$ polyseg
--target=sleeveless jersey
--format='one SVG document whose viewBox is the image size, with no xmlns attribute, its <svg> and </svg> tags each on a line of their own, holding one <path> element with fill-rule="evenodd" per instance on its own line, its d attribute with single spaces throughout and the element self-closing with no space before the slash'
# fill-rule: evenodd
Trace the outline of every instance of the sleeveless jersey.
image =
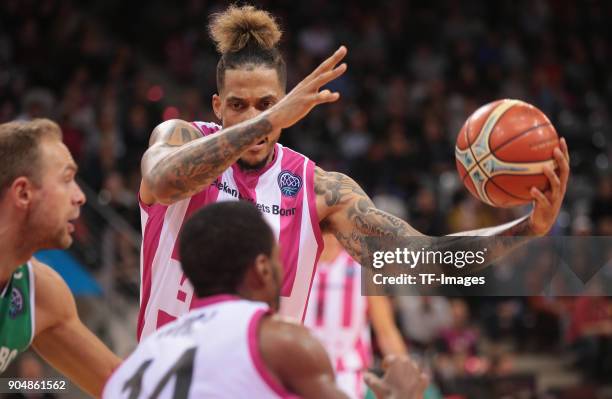
<svg viewBox="0 0 612 399">
<path fill-rule="evenodd" d="M 329 354 L 335 369 L 338 373 L 346 371 L 359 371 L 369 367 L 371 355 L 370 332 L 367 314 L 367 297 L 361 296 L 361 266 L 351 258 L 347 252 L 343 251 L 331 262 L 319 262 L 313 285 L 306 316 L 304 323 L 322 342 Z"/>
<path fill-rule="evenodd" d="M 317 261 L 323 246 L 316 207 L 314 188 L 314 163 L 306 157 L 281 145 L 275 144 L 273 161 L 262 170 L 256 172 L 245 172 L 235 164 L 226 170 L 206 188 L 196 195 L 168 206 L 159 204 L 147 205 L 140 201 L 143 242 L 141 250 L 141 271 L 140 308 L 138 324 L 138 339 L 145 337 L 163 325 L 188 312 L 194 298 L 193 288 L 182 272 L 179 261 L 177 237 L 184 222 L 193 212 L 206 205 L 217 201 L 248 200 L 255 204 L 271 227 L 280 246 L 281 259 L 284 269 L 284 277 L 282 285 L 280 314 L 302 321 Z M 204 122 L 192 122 L 203 135 L 213 134 L 221 128 L 216 124 Z"/>
<path fill-rule="evenodd" d="M 259 350 L 258 337 L 258 327 L 262 316 L 269 312 L 268 306 L 261 302 L 248 301 L 232 295 L 217 295 L 194 300 L 194 309 L 148 336 L 111 376 L 104 389 L 103 398 L 110 399 L 145 398 L 172 399 L 211 398 L 285 398 L 292 397 L 271 375 L 264 363 Z"/>
<path fill-rule="evenodd" d="M 13 273 L 0 295 L 0 373 L 4 372 L 7 367 L 16 356 L 21 352 L 25 351 L 31 344 L 33 339 L 35 328 L 35 292 L 33 268 L 29 262 L 21 266 Z"/>
</svg>

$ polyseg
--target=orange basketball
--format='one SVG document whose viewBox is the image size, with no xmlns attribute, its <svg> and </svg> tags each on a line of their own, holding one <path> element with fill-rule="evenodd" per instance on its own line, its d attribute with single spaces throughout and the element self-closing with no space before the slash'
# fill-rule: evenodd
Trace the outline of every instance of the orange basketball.
<svg viewBox="0 0 612 399">
<path fill-rule="evenodd" d="M 467 119 L 458 136 L 455 150 L 457 167 L 460 177 L 465 185 L 472 194 L 487 204 L 498 207 L 511 207 L 525 204 L 533 201 L 529 190 L 534 186 L 543 191 L 548 188 L 548 179 L 542 172 L 543 165 L 550 165 L 555 168 L 553 153 L 559 142 L 558 136 L 554 127 L 544 113 L 532 105 L 518 100 L 505 99 L 489 103 L 479 108 Z"/>
</svg>

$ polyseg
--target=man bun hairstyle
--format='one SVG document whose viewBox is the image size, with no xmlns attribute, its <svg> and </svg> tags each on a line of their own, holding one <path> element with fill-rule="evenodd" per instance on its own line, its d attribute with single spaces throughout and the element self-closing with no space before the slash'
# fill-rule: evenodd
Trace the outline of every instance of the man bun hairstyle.
<svg viewBox="0 0 612 399">
<path fill-rule="evenodd" d="M 266 11 L 257 9 L 251 5 L 239 6 L 233 5 L 223 12 L 213 14 L 209 28 L 210 34 L 221 57 L 217 65 L 217 88 L 220 93 L 224 85 L 225 71 L 229 69 L 237 69 L 261 66 L 276 69 L 283 91 L 286 87 L 286 64 L 277 47 L 281 37 L 282 33 L 274 17 Z"/>
<path fill-rule="evenodd" d="M 273 16 L 264 10 L 259 10 L 252 6 L 247 6 L 239 7 L 232 5 L 225 12 L 213 15 L 213 21 L 210 27 L 210 31 L 218 51 L 222 54 L 230 52 L 237 52 L 243 49 L 250 40 L 254 40 L 262 49 L 270 50 L 274 48 L 279 41 L 282 34 Z"/>
</svg>

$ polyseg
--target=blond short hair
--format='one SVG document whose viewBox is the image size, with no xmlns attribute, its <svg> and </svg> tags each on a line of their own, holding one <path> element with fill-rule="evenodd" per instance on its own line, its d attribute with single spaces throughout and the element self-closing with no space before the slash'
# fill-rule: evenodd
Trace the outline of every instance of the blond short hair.
<svg viewBox="0 0 612 399">
<path fill-rule="evenodd" d="M 16 121 L 0 124 L 0 162 L 2 162 L 2 168 L 0 168 L 0 197 L 4 194 L 5 190 L 19 177 L 25 176 L 31 179 L 37 184 L 39 181 L 39 172 L 41 168 L 40 161 L 40 142 L 44 139 L 51 139 L 62 140 L 62 133 L 60 127 L 54 122 L 48 119 L 35 119 L 31 121 Z"/>
</svg>

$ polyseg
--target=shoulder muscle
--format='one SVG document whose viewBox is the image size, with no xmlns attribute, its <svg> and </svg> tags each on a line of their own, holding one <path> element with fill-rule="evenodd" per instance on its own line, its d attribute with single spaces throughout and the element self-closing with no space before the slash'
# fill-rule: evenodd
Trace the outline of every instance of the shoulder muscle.
<svg viewBox="0 0 612 399">
<path fill-rule="evenodd" d="M 187 143 L 202 137 L 201 132 L 194 126 L 190 123 L 182 120 L 172 119 L 161 123 L 154 129 L 150 137 L 149 143 L 149 147 L 143 156 L 141 163 L 141 170 L 143 178 L 140 189 L 140 195 L 145 204 L 150 204 L 157 202 L 155 197 L 151 189 L 152 185 L 152 170 L 164 157 L 179 147 Z"/>
<path fill-rule="evenodd" d="M 270 369 L 289 390 L 303 397 L 331 398 L 344 397 L 336 387 L 333 369 L 328 356 L 322 345 L 304 326 L 285 321 L 275 316 L 262 319 L 260 330 L 259 344 L 264 362 Z"/>
<path fill-rule="evenodd" d="M 149 142 L 149 146 L 156 144 L 164 144 L 172 146 L 179 146 L 203 136 L 197 128 L 187 121 L 176 119 L 172 119 L 163 122 L 156 126 L 151 135 Z"/>
<path fill-rule="evenodd" d="M 358 184 L 350 177 L 342 173 L 325 171 L 317 166 L 315 169 L 314 186 L 317 197 L 317 206 L 321 220 L 323 220 L 328 216 L 352 203 L 358 206 L 365 208 L 373 205 L 372 201 Z"/>
<path fill-rule="evenodd" d="M 36 324 L 36 329 L 35 334 L 55 325 L 58 321 L 77 316 L 76 304 L 73 295 L 62 277 L 53 269 L 47 265 L 33 258 L 32 262 L 34 273 L 35 288 Z"/>
</svg>

